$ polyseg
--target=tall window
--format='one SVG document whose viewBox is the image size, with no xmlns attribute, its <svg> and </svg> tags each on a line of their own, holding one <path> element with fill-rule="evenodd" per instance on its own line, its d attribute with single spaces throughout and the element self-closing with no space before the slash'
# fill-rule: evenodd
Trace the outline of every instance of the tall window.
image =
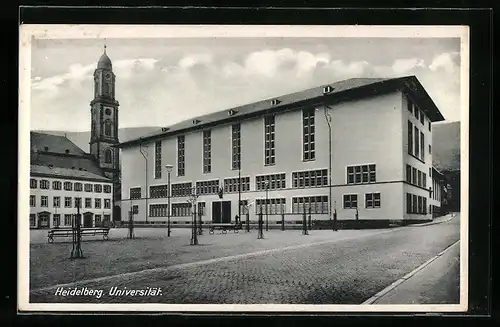
<svg viewBox="0 0 500 327">
<path fill-rule="evenodd" d="M 412 183 L 416 185 L 417 183 L 417 170 L 416 168 L 412 168 L 412 174 L 413 178 L 412 179 Z"/>
<path fill-rule="evenodd" d="M 83 184 L 79 182 L 75 182 L 74 185 L 74 191 L 82 191 L 83 189 Z"/>
<path fill-rule="evenodd" d="M 72 191 L 72 186 L 74 185 L 70 182 L 64 182 L 64 190 L 67 191 Z"/>
<path fill-rule="evenodd" d="M 428 145 L 429 154 L 431 155 L 432 153 L 432 146 L 430 145 Z"/>
<path fill-rule="evenodd" d="M 420 148 L 421 158 L 424 162 L 425 160 L 425 137 L 423 132 L 420 132 Z"/>
<path fill-rule="evenodd" d="M 52 184 L 52 188 L 55 190 L 61 190 L 62 186 L 62 183 L 59 181 L 53 181 Z"/>
<path fill-rule="evenodd" d="M 412 168 L 411 166 L 407 164 L 406 167 L 406 180 L 408 183 L 412 183 Z"/>
<path fill-rule="evenodd" d="M 210 173 L 212 170 L 212 133 L 209 129 L 208 131 L 203 131 L 203 173 Z"/>
<path fill-rule="evenodd" d="M 41 196 L 41 207 L 48 207 L 48 196 Z"/>
<path fill-rule="evenodd" d="M 328 180 L 327 169 L 323 169 L 319 170 L 312 170 L 308 171 L 292 172 L 292 187 L 295 188 L 313 187 L 328 186 Z"/>
<path fill-rule="evenodd" d="M 431 131 L 432 130 L 431 127 L 431 122 L 429 119 L 428 124 L 428 130 Z"/>
<path fill-rule="evenodd" d="M 30 207 L 35 207 L 36 205 L 36 196 L 34 195 L 30 195 Z"/>
<path fill-rule="evenodd" d="M 30 188 L 32 189 L 36 189 L 37 187 L 37 180 L 35 179 L 30 179 Z"/>
<path fill-rule="evenodd" d="M 50 184 L 48 180 L 41 180 L 40 183 L 40 188 L 43 189 L 49 189 L 49 186 Z"/>
<path fill-rule="evenodd" d="M 413 153 L 413 125 L 409 120 L 408 122 L 408 154 L 412 155 Z"/>
<path fill-rule="evenodd" d="M 417 195 L 414 195 L 413 193 L 412 198 L 412 211 L 413 209 L 412 213 L 418 213 L 418 206 Z"/>
<path fill-rule="evenodd" d="M 343 199 L 344 209 L 353 209 L 357 208 L 357 194 L 347 194 L 343 196 Z"/>
<path fill-rule="evenodd" d="M 184 176 L 185 174 L 185 137 L 184 135 L 180 135 L 177 139 L 177 172 L 178 176 Z"/>
<path fill-rule="evenodd" d="M 59 214 L 54 214 L 53 217 L 53 223 L 54 227 L 59 227 L 60 225 L 60 219 L 61 215 Z"/>
<path fill-rule="evenodd" d="M 412 213 L 412 195 L 410 193 L 406 193 L 406 213 Z"/>
<path fill-rule="evenodd" d="M 233 124 L 232 127 L 232 169 L 240 169 L 241 153 L 241 124 L 237 123 L 239 124 Z"/>
<path fill-rule="evenodd" d="M 106 149 L 104 153 L 104 157 L 106 165 L 107 164 L 111 164 L 112 162 L 112 154 L 111 149 Z"/>
<path fill-rule="evenodd" d="M 86 192 L 93 192 L 93 184 L 87 183 L 84 185 L 85 191 Z"/>
<path fill-rule="evenodd" d="M 107 136 L 111 136 L 111 133 L 112 125 L 110 120 L 106 120 L 104 124 L 104 134 Z"/>
<path fill-rule="evenodd" d="M 58 196 L 54 196 L 53 199 L 53 207 L 57 208 L 60 207 L 60 199 L 62 199 Z"/>
<path fill-rule="evenodd" d="M 407 98 L 407 108 L 409 112 L 413 113 L 413 101 L 412 103 L 411 99 Z"/>
<path fill-rule="evenodd" d="M 104 209 L 110 209 L 111 207 L 111 200 L 109 199 L 104 199 Z"/>
<path fill-rule="evenodd" d="M 427 186 L 426 186 L 427 184 L 427 175 L 424 173 L 422 173 L 422 185 L 425 189 Z"/>
<path fill-rule="evenodd" d="M 92 199 L 90 198 L 85 198 L 85 208 L 92 208 Z"/>
<path fill-rule="evenodd" d="M 70 197 L 65 197 L 65 208 L 71 208 L 72 206 L 72 198 Z"/>
<path fill-rule="evenodd" d="M 422 123 L 425 127 L 425 116 L 423 112 L 421 110 L 420 115 L 420 119 L 421 125 Z"/>
<path fill-rule="evenodd" d="M 418 171 L 417 184 L 418 186 L 422 186 L 422 181 L 421 183 L 422 177 L 422 173 L 419 169 Z"/>
<path fill-rule="evenodd" d="M 74 205 L 75 207 L 76 208 L 80 207 L 81 209 L 81 197 L 75 197 Z"/>
<path fill-rule="evenodd" d="M 417 157 L 419 157 L 419 131 L 417 127 L 415 125 L 414 130 L 414 144 L 415 142 L 414 149 L 415 153 L 413 154 Z"/>
<path fill-rule="evenodd" d="M 94 191 L 97 193 L 102 193 L 102 185 L 100 184 L 94 184 Z"/>
<path fill-rule="evenodd" d="M 266 116 L 264 120 L 265 132 L 265 165 L 275 165 L 275 115 Z"/>
<path fill-rule="evenodd" d="M 304 109 L 302 113 L 303 115 L 303 161 L 315 160 L 315 108 L 310 109 Z"/>
<path fill-rule="evenodd" d="M 154 172 L 155 179 L 161 179 L 162 171 L 162 159 L 161 155 L 162 147 L 162 142 L 160 141 L 156 141 L 155 144 L 155 174 Z"/>
<path fill-rule="evenodd" d="M 71 226 L 72 224 L 72 215 L 70 214 L 65 214 L 64 217 L 64 225 L 67 226 Z"/>
<path fill-rule="evenodd" d="M 104 185 L 104 193 L 111 193 L 111 185 Z"/>
<path fill-rule="evenodd" d="M 94 202 L 95 202 L 94 205 L 94 206 L 96 209 L 100 209 L 101 207 L 101 199 L 97 198 L 96 198 Z"/>
</svg>

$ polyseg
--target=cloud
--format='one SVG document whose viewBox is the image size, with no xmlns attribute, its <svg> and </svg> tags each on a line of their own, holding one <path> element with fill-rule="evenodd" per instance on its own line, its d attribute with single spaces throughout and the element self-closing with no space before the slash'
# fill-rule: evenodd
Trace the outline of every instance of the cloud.
<svg viewBox="0 0 500 327">
<path fill-rule="evenodd" d="M 437 71 L 441 69 L 442 69 L 448 73 L 452 73 L 456 71 L 459 67 L 459 53 L 457 52 L 452 52 L 448 53 L 443 53 L 434 57 L 434 58 L 432 62 L 429 66 L 430 71 Z"/>
<path fill-rule="evenodd" d="M 410 58 L 408 59 L 396 59 L 391 67 L 394 73 L 399 74 L 403 74 L 413 70 L 416 68 L 420 68 L 425 67 L 425 63 L 424 60 L 417 58 Z"/>
</svg>

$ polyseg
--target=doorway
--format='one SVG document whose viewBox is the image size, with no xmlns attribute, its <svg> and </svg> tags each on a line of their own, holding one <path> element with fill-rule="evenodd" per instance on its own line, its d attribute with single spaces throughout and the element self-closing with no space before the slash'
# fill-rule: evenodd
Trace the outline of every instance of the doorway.
<svg viewBox="0 0 500 327">
<path fill-rule="evenodd" d="M 93 214 L 89 212 L 83 214 L 83 227 L 85 228 L 89 228 L 93 227 Z"/>
<path fill-rule="evenodd" d="M 50 224 L 49 220 L 50 214 L 49 212 L 40 212 L 38 216 L 38 228 L 50 228 Z"/>
<path fill-rule="evenodd" d="M 216 201 L 212 202 L 212 222 L 215 223 L 231 223 L 231 201 Z"/>
</svg>

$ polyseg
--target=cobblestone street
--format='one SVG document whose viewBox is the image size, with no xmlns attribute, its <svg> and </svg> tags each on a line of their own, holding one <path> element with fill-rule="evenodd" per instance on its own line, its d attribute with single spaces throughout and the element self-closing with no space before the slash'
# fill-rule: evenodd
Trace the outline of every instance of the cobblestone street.
<svg viewBox="0 0 500 327">
<path fill-rule="evenodd" d="M 311 235 L 305 236 L 298 231 L 269 231 L 265 240 L 257 240 L 255 233 L 202 235 L 199 246 L 186 245 L 187 230 L 181 232 L 183 237 L 168 238 L 161 236 L 132 240 L 87 242 L 82 245 L 89 257 L 78 262 L 66 260 L 69 244 L 32 244 L 31 253 L 35 258 L 31 263 L 31 285 L 30 302 L 86 303 L 91 302 L 121 303 L 128 302 L 193 304 L 218 303 L 260 304 L 264 303 L 305 304 L 359 304 L 436 255 L 459 239 L 460 222 L 458 217 L 450 221 L 434 225 L 381 230 L 349 231 L 311 231 Z M 104 290 L 103 296 L 98 299 L 91 296 L 54 296 L 57 287 L 73 288 L 84 287 Z M 132 289 L 161 288 L 161 296 L 111 296 L 107 293 L 111 287 Z M 67 251 L 51 264 L 40 259 L 56 249 Z M 102 250 L 102 256 L 95 255 Z"/>
</svg>

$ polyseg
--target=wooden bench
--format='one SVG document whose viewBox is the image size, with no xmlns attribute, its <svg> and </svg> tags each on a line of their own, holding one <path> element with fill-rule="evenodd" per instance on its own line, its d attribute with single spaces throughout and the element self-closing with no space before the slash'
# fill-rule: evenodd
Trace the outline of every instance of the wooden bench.
<svg viewBox="0 0 500 327">
<path fill-rule="evenodd" d="M 216 223 L 214 224 L 210 224 L 208 225 L 209 229 L 209 234 L 214 234 L 215 230 L 221 230 L 222 232 L 222 234 L 226 234 L 228 230 L 232 230 L 235 232 L 233 233 L 238 233 L 242 226 L 241 224 L 225 223 Z"/>
<path fill-rule="evenodd" d="M 80 233 L 80 237 L 87 236 L 93 236 L 102 235 L 104 240 L 107 240 L 108 238 L 110 227 L 95 227 L 93 228 L 81 228 Z M 59 237 L 71 237 L 74 232 L 72 228 L 55 228 L 48 231 L 48 243 L 54 243 L 54 238 Z"/>
</svg>

